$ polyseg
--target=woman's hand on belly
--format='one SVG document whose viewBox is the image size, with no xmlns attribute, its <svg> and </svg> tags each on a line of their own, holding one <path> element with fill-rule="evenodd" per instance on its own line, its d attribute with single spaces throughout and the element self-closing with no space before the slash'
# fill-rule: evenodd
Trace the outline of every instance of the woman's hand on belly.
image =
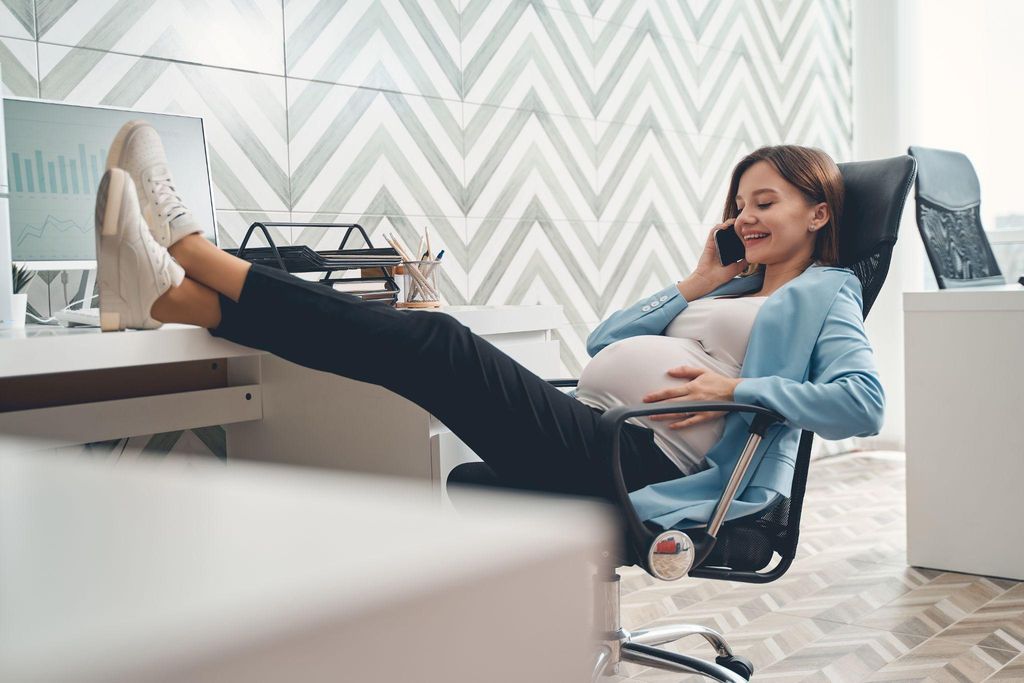
<svg viewBox="0 0 1024 683">
<path fill-rule="evenodd" d="M 690 366 L 678 366 L 667 371 L 668 375 L 675 378 L 691 380 L 681 386 L 676 386 L 650 393 L 643 397 L 643 402 L 648 403 L 670 400 L 687 401 L 734 401 L 734 390 L 741 380 L 725 376 L 706 369 Z M 650 416 L 651 421 L 673 421 L 668 426 L 672 429 L 679 429 L 721 418 L 725 412 L 678 413 Z"/>
</svg>

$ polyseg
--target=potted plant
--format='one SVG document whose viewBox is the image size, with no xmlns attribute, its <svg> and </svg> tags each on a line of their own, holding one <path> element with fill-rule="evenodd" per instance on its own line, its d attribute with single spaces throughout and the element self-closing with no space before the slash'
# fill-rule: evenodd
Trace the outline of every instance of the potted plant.
<svg viewBox="0 0 1024 683">
<path fill-rule="evenodd" d="M 28 285 L 35 273 L 12 263 L 13 305 L 13 314 L 14 326 L 19 327 L 24 326 L 26 315 L 28 294 L 24 291 Z"/>
</svg>

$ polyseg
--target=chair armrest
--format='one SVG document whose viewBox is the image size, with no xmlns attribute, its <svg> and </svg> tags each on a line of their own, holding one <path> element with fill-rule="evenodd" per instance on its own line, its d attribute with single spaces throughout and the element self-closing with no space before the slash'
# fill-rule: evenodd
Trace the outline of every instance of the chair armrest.
<svg viewBox="0 0 1024 683">
<path fill-rule="evenodd" d="M 620 435 L 622 426 L 629 418 L 684 412 L 745 412 L 755 414 L 749 430 L 750 437 L 713 512 L 703 536 L 694 539 L 695 555 L 692 566 L 697 567 L 707 557 L 714 545 L 716 536 L 749 465 L 755 451 L 767 429 L 775 423 L 784 422 L 784 418 L 773 411 L 759 406 L 729 402 L 673 402 L 668 405 L 643 404 L 613 408 L 602 415 L 598 426 L 602 442 L 610 449 L 608 456 L 615 494 L 623 511 L 629 542 L 636 557 L 649 572 L 649 551 L 656 537 L 644 524 L 631 501 L 624 479 L 621 463 Z"/>
<path fill-rule="evenodd" d="M 558 387 L 574 387 L 578 385 L 579 380 L 576 378 L 559 378 L 555 379 L 550 379 L 544 380 L 553 386 Z"/>
</svg>

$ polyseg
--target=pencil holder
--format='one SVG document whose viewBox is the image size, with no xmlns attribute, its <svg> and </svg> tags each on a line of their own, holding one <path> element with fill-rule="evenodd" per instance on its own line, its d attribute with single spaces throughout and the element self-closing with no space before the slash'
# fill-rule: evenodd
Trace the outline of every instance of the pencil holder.
<svg viewBox="0 0 1024 683">
<path fill-rule="evenodd" d="M 434 260 L 419 261 L 406 261 L 402 263 L 403 277 L 403 300 L 397 303 L 398 308 L 435 308 L 441 306 L 438 283 L 441 266 L 440 261 Z"/>
</svg>

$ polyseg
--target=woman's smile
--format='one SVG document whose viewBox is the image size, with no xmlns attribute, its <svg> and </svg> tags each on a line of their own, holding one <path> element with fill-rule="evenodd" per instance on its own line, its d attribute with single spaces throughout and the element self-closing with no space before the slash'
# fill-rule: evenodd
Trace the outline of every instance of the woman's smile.
<svg viewBox="0 0 1024 683">
<path fill-rule="evenodd" d="M 768 246 L 771 239 L 771 233 L 765 230 L 758 228 L 746 228 L 741 233 L 747 258 L 755 262 L 760 262 L 762 257 L 755 256 L 764 250 L 762 249 Z"/>
<path fill-rule="evenodd" d="M 743 238 L 744 243 L 748 248 L 770 238 L 770 233 L 762 230 L 751 230 L 744 233 Z"/>
</svg>

